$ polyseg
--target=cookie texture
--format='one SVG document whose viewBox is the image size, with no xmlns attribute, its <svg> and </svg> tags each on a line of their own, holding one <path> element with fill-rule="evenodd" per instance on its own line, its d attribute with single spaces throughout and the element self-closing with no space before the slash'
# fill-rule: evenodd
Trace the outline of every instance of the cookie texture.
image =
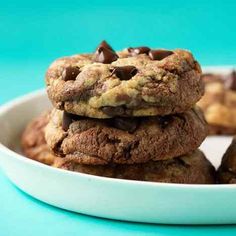
<svg viewBox="0 0 236 236">
<path fill-rule="evenodd" d="M 219 183 L 224 184 L 236 184 L 236 139 L 235 137 L 232 141 L 232 142 L 226 151 L 222 159 L 221 165 L 217 171 L 217 178 Z"/>
<path fill-rule="evenodd" d="M 202 98 L 197 104 L 199 106 L 203 109 L 204 113 L 206 119 L 209 124 L 209 128 L 210 134 L 216 134 L 218 135 L 223 134 L 227 135 L 236 134 L 236 75 L 235 71 L 234 71 L 227 75 L 207 74 L 203 74 L 202 78 L 205 84 L 205 94 Z"/>
<path fill-rule="evenodd" d="M 152 50 L 146 47 L 130 48 L 116 53 L 111 47 L 103 42 L 94 54 L 89 54 L 75 55 L 58 59 L 51 64 L 47 71 L 46 75 L 47 91 L 50 99 L 56 108 L 75 114 L 95 118 L 107 118 L 119 116 L 148 116 L 165 115 L 184 112 L 193 107 L 196 102 L 203 96 L 204 88 L 201 78 L 201 68 L 190 52 L 183 50 L 175 50 L 171 51 L 163 50 Z"/>
<path fill-rule="evenodd" d="M 53 164 L 55 157 L 55 155 L 51 154 L 45 140 L 45 135 L 44 130 L 49 121 L 49 112 L 46 112 L 34 119 L 28 124 L 23 133 L 21 139 L 22 152 L 23 152 L 25 156 L 32 159 L 49 165 Z"/>
<path fill-rule="evenodd" d="M 102 165 L 88 165 L 80 164 L 80 160 L 76 158 L 71 157 L 61 158 L 56 158 L 54 165 L 55 167 L 60 168 L 67 170 L 94 175 L 108 177 L 113 178 L 126 179 L 146 181 L 159 182 L 171 183 L 194 184 L 215 184 L 215 169 L 200 150 L 196 150 L 189 154 L 176 158 L 168 160 L 158 161 L 149 161 L 145 163 L 141 164 L 125 165 L 116 164 Z"/>
<path fill-rule="evenodd" d="M 203 153 L 199 150 L 194 151 L 189 154 L 172 159 L 160 161 L 149 161 L 145 163 L 129 165 L 127 164 L 122 165 L 120 164 L 96 165 L 90 165 L 82 164 L 79 158 L 71 156 L 62 158 L 56 156 L 51 153 L 45 141 L 44 134 L 45 127 L 49 121 L 47 113 L 44 114 L 33 120 L 26 128 L 22 137 L 23 152 L 30 158 L 46 164 L 52 165 L 54 167 L 77 172 L 106 177 L 124 179 L 159 182 L 174 183 L 197 184 L 211 184 L 215 183 L 215 169 L 205 157 Z M 30 140 L 33 140 L 32 144 L 29 145 Z"/>
<path fill-rule="evenodd" d="M 62 111 L 54 109 L 51 114 L 49 122 L 45 130 L 45 137 L 50 149 L 56 154 L 62 157 L 75 158 L 82 164 L 103 165 L 113 163 L 123 164 L 144 163 L 151 160 L 155 161 L 169 159 L 188 153 L 196 149 L 202 142 L 205 138 L 208 132 L 205 120 L 201 112 L 197 107 L 182 114 L 178 114 L 161 117 L 155 116 L 156 117 L 116 118 L 99 120 L 72 115 Z"/>
</svg>

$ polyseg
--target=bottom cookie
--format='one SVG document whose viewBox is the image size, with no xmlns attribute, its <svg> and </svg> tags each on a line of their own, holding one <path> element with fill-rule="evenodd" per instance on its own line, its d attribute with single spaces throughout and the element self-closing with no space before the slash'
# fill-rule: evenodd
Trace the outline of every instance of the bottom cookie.
<svg viewBox="0 0 236 236">
<path fill-rule="evenodd" d="M 125 164 L 123 165 L 119 164 L 115 165 L 85 165 L 77 163 L 75 158 L 56 158 L 55 160 L 54 167 L 77 172 L 100 176 L 108 177 L 113 178 L 126 179 L 146 181 L 157 182 L 173 183 L 192 184 L 213 184 L 215 181 L 215 169 L 205 157 L 203 153 L 199 149 L 190 154 L 179 157 L 172 159 L 161 161 L 150 161 L 146 163 L 129 165 Z"/>
<path fill-rule="evenodd" d="M 211 184 L 215 183 L 215 169 L 200 150 L 196 150 L 190 154 L 175 158 L 161 161 L 149 161 L 145 163 L 128 165 L 129 164 L 88 165 L 78 163 L 76 157 L 69 157 L 63 158 L 57 157 L 51 153 L 45 141 L 44 134 L 44 129 L 48 121 L 48 115 L 45 113 L 31 122 L 26 128 L 22 137 L 22 147 L 24 154 L 30 158 L 53 166 L 59 168 L 72 171 L 94 175 L 114 178 L 136 180 L 158 182 L 174 183 L 193 184 Z"/>
<path fill-rule="evenodd" d="M 235 137 L 232 141 L 232 142 L 226 151 L 222 159 L 221 164 L 217 172 L 217 178 L 219 183 L 222 184 L 236 184 L 236 139 Z"/>
</svg>

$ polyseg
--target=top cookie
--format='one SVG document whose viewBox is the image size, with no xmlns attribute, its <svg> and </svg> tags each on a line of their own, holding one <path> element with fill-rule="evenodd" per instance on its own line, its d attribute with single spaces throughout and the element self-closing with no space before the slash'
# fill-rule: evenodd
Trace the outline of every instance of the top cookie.
<svg viewBox="0 0 236 236">
<path fill-rule="evenodd" d="M 204 91 L 204 87 L 201 78 L 201 68 L 190 52 L 183 50 L 175 50 L 171 51 L 163 50 L 152 50 L 147 47 L 129 48 L 119 52 L 115 52 L 104 40 L 98 47 L 94 54 L 89 54 L 75 55 L 58 59 L 51 64 L 46 74 L 47 89 L 49 97 L 56 108 L 78 115 L 96 118 L 108 118 L 118 116 L 145 116 L 164 115 L 177 113 L 181 113 L 191 108 L 201 97 Z"/>
</svg>

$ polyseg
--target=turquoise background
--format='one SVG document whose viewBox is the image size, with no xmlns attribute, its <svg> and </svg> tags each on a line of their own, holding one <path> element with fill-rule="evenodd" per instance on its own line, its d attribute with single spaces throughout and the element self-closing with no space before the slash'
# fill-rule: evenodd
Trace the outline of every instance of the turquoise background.
<svg viewBox="0 0 236 236">
<path fill-rule="evenodd" d="M 167 0 L 157 1 L 126 1 L 122 0 L 116 1 L 6 1 L 0 0 L 0 105 L 13 98 L 44 86 L 44 73 L 49 63 L 56 58 L 61 56 L 84 52 L 92 52 L 101 40 L 106 39 L 114 48 L 119 49 L 129 46 L 147 45 L 152 47 L 183 48 L 191 50 L 202 65 L 217 65 L 236 64 L 236 1 L 186 1 L 182 0 L 176 1 Z M 181 226 L 150 225 L 127 223 L 100 219 L 67 212 L 47 205 L 33 199 L 20 191 L 9 182 L 0 171 L 0 236 L 37 235 L 110 235 L 232 235 L 236 233 L 236 226 Z"/>
</svg>

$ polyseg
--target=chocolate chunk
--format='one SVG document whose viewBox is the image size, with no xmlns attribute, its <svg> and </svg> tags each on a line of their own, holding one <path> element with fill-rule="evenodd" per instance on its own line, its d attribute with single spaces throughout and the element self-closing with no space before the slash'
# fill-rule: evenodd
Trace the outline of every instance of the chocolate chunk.
<svg viewBox="0 0 236 236">
<path fill-rule="evenodd" d="M 62 123 L 62 127 L 64 131 L 67 131 L 69 128 L 70 124 L 74 121 L 78 120 L 79 118 L 80 117 L 74 114 L 68 113 L 64 111 L 63 114 Z"/>
<path fill-rule="evenodd" d="M 226 78 L 225 83 L 225 88 L 235 91 L 236 91 L 236 71 L 233 70 Z"/>
<path fill-rule="evenodd" d="M 77 67 L 70 67 L 72 66 L 65 68 L 63 71 L 62 76 L 62 80 L 66 81 L 71 80 L 75 80 L 77 76 L 80 72 L 80 69 Z"/>
<path fill-rule="evenodd" d="M 138 71 L 136 67 L 132 66 L 124 66 L 122 67 L 115 67 L 112 71 L 112 75 L 114 74 L 121 80 L 128 80 L 132 78 Z"/>
<path fill-rule="evenodd" d="M 115 107 L 107 106 L 106 107 L 102 107 L 101 110 L 107 115 L 112 117 L 113 116 L 119 116 L 124 115 L 125 111 L 125 108 L 122 106 Z"/>
<path fill-rule="evenodd" d="M 94 61 L 96 62 L 105 63 L 103 64 L 108 64 L 112 62 L 117 60 L 119 58 L 118 56 L 112 48 L 106 41 L 102 41 L 100 45 L 98 47 L 95 53 Z"/>
<path fill-rule="evenodd" d="M 149 52 L 149 57 L 153 60 L 161 60 L 173 54 L 173 53 L 172 51 L 164 50 L 152 50 L 150 51 Z"/>
<path fill-rule="evenodd" d="M 114 50 L 104 39 L 99 45 L 96 50 L 97 50 L 97 49 L 102 47 L 110 50 L 114 52 Z"/>
<path fill-rule="evenodd" d="M 128 50 L 130 53 L 130 54 L 134 56 L 134 55 L 143 54 L 148 54 L 151 49 L 149 47 L 141 46 L 143 47 L 139 47 L 131 48 L 133 47 L 128 48 Z"/>
<path fill-rule="evenodd" d="M 138 120 L 134 118 L 122 118 L 118 117 L 113 119 L 112 120 L 112 126 L 118 129 L 119 129 L 130 132 L 131 133 L 133 133 L 136 129 L 138 125 Z"/>
</svg>

